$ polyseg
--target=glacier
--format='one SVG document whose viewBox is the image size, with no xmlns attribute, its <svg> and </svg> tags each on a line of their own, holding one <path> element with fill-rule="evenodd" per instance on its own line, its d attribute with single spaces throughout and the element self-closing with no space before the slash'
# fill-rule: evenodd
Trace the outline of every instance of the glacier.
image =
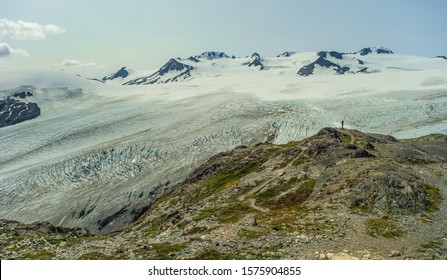
<svg viewBox="0 0 447 280">
<path fill-rule="evenodd" d="M 360 57 L 359 53 L 343 54 L 343 65 L 358 64 L 357 56 L 368 65 L 369 73 L 361 73 L 340 75 L 316 65 L 313 75 L 304 77 L 297 74 L 298 70 L 319 58 L 316 53 L 291 53 L 287 56 L 262 57 L 263 71 L 256 67 L 246 67 L 251 57 L 207 56 L 198 56 L 197 61 L 176 59 L 180 63 L 191 66 L 189 77 L 175 82 L 145 85 L 123 85 L 112 82 L 101 83 L 54 69 L 35 68 L 27 69 L 1 69 L 0 98 L 19 90 L 31 91 L 34 95 L 28 99 L 41 107 L 41 115 L 34 119 L 0 129 L 0 218 L 29 222 L 44 220 L 64 227 L 85 227 L 94 233 L 107 233 L 124 227 L 154 200 L 154 190 L 180 182 L 195 168 L 217 153 L 242 145 L 252 145 L 262 142 L 285 143 L 310 136 L 324 127 L 337 126 L 344 120 L 345 127 L 371 132 L 390 134 L 399 138 L 415 137 L 433 133 L 447 133 L 447 60 L 372 52 Z M 137 70 L 126 76 L 126 81 L 142 78 Z"/>
</svg>

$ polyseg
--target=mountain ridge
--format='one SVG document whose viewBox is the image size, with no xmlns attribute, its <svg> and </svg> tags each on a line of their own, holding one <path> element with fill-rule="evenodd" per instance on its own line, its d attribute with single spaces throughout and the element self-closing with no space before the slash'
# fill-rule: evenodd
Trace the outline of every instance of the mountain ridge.
<svg viewBox="0 0 447 280">
<path fill-rule="evenodd" d="M 267 70 L 268 68 L 265 64 L 265 60 L 256 51 L 250 56 L 248 61 L 242 61 L 243 57 L 230 56 L 223 52 L 211 51 L 207 51 L 198 55 L 192 56 L 186 59 L 178 58 L 172 58 L 156 72 L 148 76 L 140 77 L 134 79 L 126 82 L 122 85 L 141 85 L 160 84 L 172 82 L 186 81 L 193 77 L 192 70 L 201 71 L 196 69 L 205 61 L 217 61 L 214 63 L 219 63 L 218 60 L 225 59 L 236 60 L 236 64 L 243 66 L 254 67 L 259 67 L 260 70 Z M 330 58 L 341 61 L 347 56 L 353 56 L 358 55 L 362 56 L 375 55 L 394 54 L 394 52 L 384 47 L 366 47 L 357 52 L 349 53 L 343 53 L 335 51 L 321 51 L 316 53 L 318 58 L 313 62 L 298 69 L 297 74 L 301 76 L 309 76 L 314 74 L 315 67 L 330 68 L 340 75 L 348 73 L 369 73 L 368 67 L 364 65 L 364 61 L 355 58 L 350 62 L 344 62 L 353 64 L 348 66 L 338 64 L 334 61 L 330 60 Z M 298 53 L 287 51 L 269 59 L 282 58 L 289 58 L 293 57 Z M 162 77 L 166 75 L 170 77 Z"/>
</svg>

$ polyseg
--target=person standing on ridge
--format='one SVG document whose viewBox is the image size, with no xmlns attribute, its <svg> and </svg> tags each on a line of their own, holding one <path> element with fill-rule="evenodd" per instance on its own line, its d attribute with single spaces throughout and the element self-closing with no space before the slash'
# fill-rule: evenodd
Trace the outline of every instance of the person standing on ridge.
<svg viewBox="0 0 447 280">
<path fill-rule="evenodd" d="M 342 120 L 341 122 L 342 130 L 344 127 L 344 120 Z"/>
</svg>

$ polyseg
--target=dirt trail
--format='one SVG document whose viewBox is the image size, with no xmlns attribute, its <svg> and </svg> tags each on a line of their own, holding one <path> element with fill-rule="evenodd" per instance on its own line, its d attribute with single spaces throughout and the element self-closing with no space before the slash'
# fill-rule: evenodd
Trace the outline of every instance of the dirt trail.
<svg viewBox="0 0 447 280">
<path fill-rule="evenodd" d="M 349 144 L 355 144 L 356 142 L 356 138 L 353 133 L 349 130 L 347 130 L 348 134 L 350 135 L 351 139 Z"/>
</svg>

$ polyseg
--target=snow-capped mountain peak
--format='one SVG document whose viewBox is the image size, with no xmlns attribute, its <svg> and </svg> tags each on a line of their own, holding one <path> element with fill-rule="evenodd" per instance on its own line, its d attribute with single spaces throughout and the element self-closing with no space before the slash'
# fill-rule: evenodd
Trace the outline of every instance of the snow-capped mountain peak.
<svg viewBox="0 0 447 280">
<path fill-rule="evenodd" d="M 129 74 L 133 71 L 125 68 L 127 67 L 122 67 L 116 72 L 103 77 L 101 80 L 103 82 L 105 82 L 109 80 L 113 80 L 118 79 L 118 78 L 123 79 L 129 76 Z"/>
<path fill-rule="evenodd" d="M 230 56 L 229 56 L 223 52 L 207 51 L 208 52 L 203 52 L 203 53 L 194 57 L 194 58 L 199 60 L 202 59 L 213 59 L 226 58 L 230 58 Z"/>
<path fill-rule="evenodd" d="M 356 52 L 362 56 L 364 56 L 370 54 L 393 54 L 395 53 L 391 50 L 385 47 L 367 47 L 365 48 L 364 48 L 358 52 Z"/>
<path fill-rule="evenodd" d="M 368 73 L 368 67 L 365 66 L 365 62 L 355 57 L 355 54 L 366 55 L 361 52 L 367 53 L 369 51 L 377 53 L 377 49 L 373 50 L 370 48 L 366 48 L 361 51 L 353 54 L 346 53 L 342 53 L 335 51 L 321 51 L 317 53 L 318 58 L 313 62 L 309 64 L 304 66 L 296 73 L 302 76 L 306 76 L 313 75 L 316 69 L 328 69 L 332 70 L 337 74 L 343 74 Z"/>
<path fill-rule="evenodd" d="M 276 56 L 277 57 L 290 57 L 290 56 L 295 54 L 297 52 L 293 52 L 285 51 L 285 52 Z"/>
<path fill-rule="evenodd" d="M 254 66 L 255 67 L 260 66 L 260 70 L 263 70 L 264 68 L 264 66 L 262 62 L 261 56 L 256 52 L 254 52 L 251 57 L 248 63 L 249 68 L 250 67 Z"/>
<path fill-rule="evenodd" d="M 179 61 L 180 59 L 172 58 L 156 72 L 152 75 L 135 79 L 124 83 L 124 85 L 157 84 L 164 83 L 173 82 L 186 79 L 191 76 L 190 72 L 193 68 L 193 66 L 184 63 Z"/>
</svg>

